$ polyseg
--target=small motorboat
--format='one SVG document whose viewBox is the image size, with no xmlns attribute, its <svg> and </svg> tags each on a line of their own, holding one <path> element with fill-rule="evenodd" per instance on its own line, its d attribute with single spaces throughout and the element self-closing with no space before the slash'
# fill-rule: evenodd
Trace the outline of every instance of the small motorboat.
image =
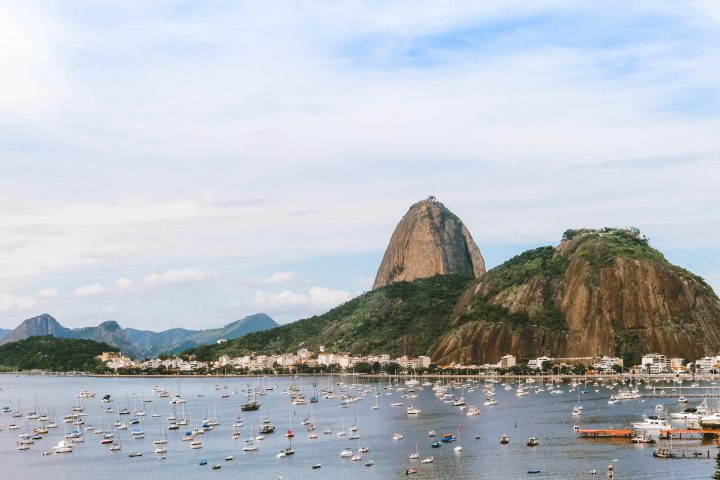
<svg viewBox="0 0 720 480">
<path fill-rule="evenodd" d="M 416 467 L 411 467 L 405 470 L 407 471 L 403 472 L 407 475 L 413 474 L 417 474 L 419 471 L 420 470 Z"/>
<path fill-rule="evenodd" d="M 636 436 L 632 438 L 632 442 L 638 444 L 654 444 L 655 440 L 650 436 L 642 435 L 636 435 Z"/>
<path fill-rule="evenodd" d="M 530 469 L 526 471 L 528 472 L 526 473 L 531 474 L 539 474 L 541 471 L 538 469 Z"/>
<path fill-rule="evenodd" d="M 533 447 L 539 445 L 539 440 L 535 437 L 530 437 L 527 442 L 527 446 L 529 446 Z"/>
<path fill-rule="evenodd" d="M 429 464 L 434 462 L 434 457 L 430 456 L 432 457 L 427 457 L 422 460 L 421 463 L 424 464 Z"/>
<path fill-rule="evenodd" d="M 198 463 L 200 466 L 208 465 L 206 464 L 208 463 L 206 459 L 204 459 L 202 460 Z"/>
<path fill-rule="evenodd" d="M 319 469 L 323 466 L 320 464 L 314 464 L 313 466 L 312 464 L 312 469 Z"/>
<path fill-rule="evenodd" d="M 229 455 L 224 458 L 225 461 L 230 461 L 234 460 L 234 456 L 230 455 Z"/>
<path fill-rule="evenodd" d="M 507 434 L 502 434 L 500 438 L 500 444 L 508 444 L 509 442 L 509 438 Z"/>
<path fill-rule="evenodd" d="M 213 464 L 212 467 L 213 470 L 216 470 L 221 468 L 221 464 Z"/>
<path fill-rule="evenodd" d="M 435 443 L 434 441 L 431 445 L 432 448 L 440 448 L 442 445 L 442 443 L 437 441 Z"/>
<path fill-rule="evenodd" d="M 372 460 L 368 460 L 364 465 L 367 467 L 373 466 L 374 465 L 374 461 Z"/>
</svg>

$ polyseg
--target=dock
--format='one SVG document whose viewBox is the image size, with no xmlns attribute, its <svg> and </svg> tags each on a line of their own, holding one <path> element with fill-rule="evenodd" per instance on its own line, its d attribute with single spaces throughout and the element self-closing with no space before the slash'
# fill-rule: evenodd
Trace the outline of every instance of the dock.
<svg viewBox="0 0 720 480">
<path fill-rule="evenodd" d="M 643 393 L 641 394 L 643 398 L 677 398 L 681 397 L 690 398 L 720 398 L 720 392 L 713 392 L 711 393 L 707 392 L 703 393 L 690 391 L 691 392 L 685 392 L 657 393 Z"/>
<path fill-rule="evenodd" d="M 671 438 L 682 439 L 684 434 L 686 439 L 687 438 L 691 439 L 700 436 L 704 439 L 716 438 L 720 437 L 720 430 L 706 429 L 697 429 L 693 430 L 689 429 L 670 429 L 668 430 L 660 430 L 659 437 L 661 439 L 669 439 Z"/>
<path fill-rule="evenodd" d="M 632 438 L 633 434 L 633 429 L 578 429 L 577 432 L 580 438 Z"/>
</svg>

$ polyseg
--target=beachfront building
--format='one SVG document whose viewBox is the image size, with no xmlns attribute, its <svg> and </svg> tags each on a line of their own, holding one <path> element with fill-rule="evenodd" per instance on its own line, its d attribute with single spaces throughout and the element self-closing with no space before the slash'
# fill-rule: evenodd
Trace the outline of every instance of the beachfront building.
<svg viewBox="0 0 720 480">
<path fill-rule="evenodd" d="M 594 371 L 607 372 L 612 372 L 615 365 L 622 367 L 625 365 L 623 359 L 616 357 L 612 357 L 602 356 L 593 366 Z"/>
<path fill-rule="evenodd" d="M 712 356 L 708 357 L 704 357 L 696 361 L 696 368 L 698 372 L 703 373 L 709 373 L 712 371 L 720 371 L 720 356 Z"/>
<path fill-rule="evenodd" d="M 429 368 L 431 363 L 431 358 L 427 356 L 418 356 L 417 362 L 418 366 L 418 368 Z"/>
<path fill-rule="evenodd" d="M 642 356 L 641 365 L 644 369 L 646 373 L 655 374 L 665 373 L 670 371 L 670 359 L 664 355 L 655 353 Z"/>
<path fill-rule="evenodd" d="M 670 370 L 674 373 L 687 373 L 687 367 L 683 358 L 675 357 L 670 359 Z"/>
<path fill-rule="evenodd" d="M 499 368 L 505 369 L 513 367 L 516 365 L 516 357 L 513 355 L 508 354 L 501 357 L 499 363 Z"/>
<path fill-rule="evenodd" d="M 553 362 L 553 358 L 551 358 L 546 356 L 542 356 L 535 359 L 532 359 L 528 361 L 528 367 L 535 370 L 540 370 L 542 367 L 543 363 L 548 362 Z"/>
</svg>

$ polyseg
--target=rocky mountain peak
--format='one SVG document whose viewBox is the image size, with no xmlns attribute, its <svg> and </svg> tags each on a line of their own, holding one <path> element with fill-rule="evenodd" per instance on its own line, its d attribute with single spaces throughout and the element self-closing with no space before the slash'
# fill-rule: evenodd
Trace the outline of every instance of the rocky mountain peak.
<svg viewBox="0 0 720 480">
<path fill-rule="evenodd" d="M 9 343 L 33 336 L 55 335 L 58 336 L 64 331 L 64 327 L 54 318 L 50 315 L 45 313 L 38 316 L 27 319 L 13 331 L 3 338 L 0 344 Z"/>
<path fill-rule="evenodd" d="M 657 352 L 670 356 L 693 360 L 720 351 L 720 299 L 703 279 L 669 262 L 636 228 L 568 229 L 558 247 L 545 246 L 525 252 L 490 270 L 460 297 L 450 321 L 454 328 L 431 348 L 430 355 L 438 364 L 495 362 L 502 355 L 510 353 L 520 358 L 531 358 L 541 355 L 565 358 L 570 357 L 619 356 L 630 366 L 639 363 L 642 354 Z"/>
<path fill-rule="evenodd" d="M 425 200 L 415 203 L 403 217 L 395 229 L 377 273 L 373 290 L 400 281 L 406 281 L 438 275 L 459 274 L 470 278 L 478 277 L 485 272 L 485 264 L 479 249 L 461 220 L 434 197 L 430 196 Z"/>
</svg>

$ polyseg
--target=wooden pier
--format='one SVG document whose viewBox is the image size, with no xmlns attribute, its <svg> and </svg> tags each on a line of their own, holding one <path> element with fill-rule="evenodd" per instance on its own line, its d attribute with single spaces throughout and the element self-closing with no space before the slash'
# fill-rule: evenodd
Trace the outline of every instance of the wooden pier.
<svg viewBox="0 0 720 480">
<path fill-rule="evenodd" d="M 720 437 L 720 430 L 706 429 L 698 429 L 694 430 L 690 429 L 670 429 L 668 430 L 660 430 L 659 437 L 661 439 L 670 439 L 671 437 L 674 439 L 682 439 L 684 434 L 686 439 L 687 438 L 691 439 L 700 436 L 704 439 L 716 438 Z"/>
<path fill-rule="evenodd" d="M 655 393 L 641 393 L 642 397 L 647 398 L 677 398 L 681 397 L 692 398 L 720 398 L 720 392 L 713 392 L 711 393 L 707 392 L 703 393 L 697 392 L 680 392 L 662 393 L 659 392 Z"/>
<path fill-rule="evenodd" d="M 632 438 L 633 434 L 633 429 L 578 429 L 576 431 L 580 438 Z"/>
<path fill-rule="evenodd" d="M 703 451 L 699 450 L 689 450 L 667 449 L 667 453 L 671 456 L 663 456 L 653 455 L 657 458 L 665 460 L 670 459 L 709 459 L 714 458 L 714 455 L 711 456 L 710 450 Z"/>
</svg>

